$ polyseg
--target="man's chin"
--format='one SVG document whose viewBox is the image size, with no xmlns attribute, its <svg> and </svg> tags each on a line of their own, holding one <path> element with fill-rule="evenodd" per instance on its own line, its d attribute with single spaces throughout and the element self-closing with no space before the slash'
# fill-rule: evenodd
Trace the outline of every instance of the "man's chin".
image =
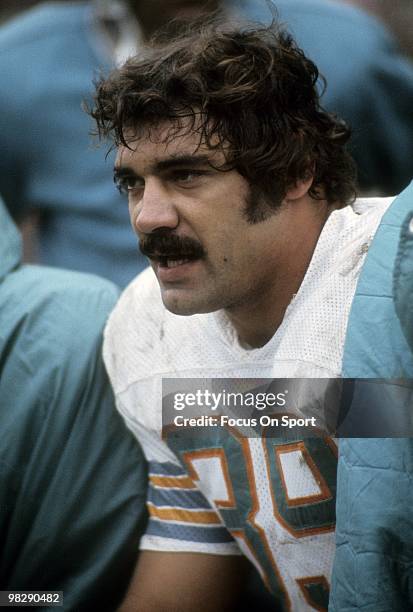
<svg viewBox="0 0 413 612">
<path fill-rule="evenodd" d="M 178 296 L 164 295 L 171 292 L 167 292 L 161 291 L 163 304 L 168 311 L 176 315 L 183 316 L 190 316 L 199 313 L 199 310 L 195 304 L 193 304 L 191 300 L 180 299 Z"/>
<path fill-rule="evenodd" d="M 209 307 L 205 300 L 200 299 L 195 296 L 188 295 L 189 292 L 187 292 L 180 290 L 166 290 L 161 288 L 161 293 L 163 304 L 168 311 L 176 315 L 183 316 L 190 316 L 196 314 L 205 314 L 217 310 L 217 308 Z"/>
</svg>

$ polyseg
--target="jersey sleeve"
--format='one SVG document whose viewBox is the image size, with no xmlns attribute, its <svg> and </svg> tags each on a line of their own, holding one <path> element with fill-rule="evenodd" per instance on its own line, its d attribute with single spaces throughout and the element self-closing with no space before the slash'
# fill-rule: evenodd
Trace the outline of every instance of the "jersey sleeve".
<svg viewBox="0 0 413 612">
<path fill-rule="evenodd" d="M 140 423 L 136 422 L 118 402 L 118 407 L 127 425 L 140 443 L 148 462 L 148 483 L 147 506 L 149 517 L 146 531 L 140 542 L 140 548 L 144 550 L 193 552 L 228 555 L 241 554 L 239 547 L 225 526 L 218 512 L 204 495 L 173 452 L 155 431 L 146 428 Z"/>
</svg>

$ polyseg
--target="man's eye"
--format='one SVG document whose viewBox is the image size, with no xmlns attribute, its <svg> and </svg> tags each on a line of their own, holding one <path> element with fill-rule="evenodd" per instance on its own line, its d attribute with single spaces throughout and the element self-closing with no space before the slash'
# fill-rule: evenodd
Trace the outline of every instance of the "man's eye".
<svg viewBox="0 0 413 612">
<path fill-rule="evenodd" d="M 173 178 L 176 182 L 183 183 L 191 183 L 202 177 L 205 173 L 201 171 L 189 170 L 176 170 L 173 174 Z"/>
<path fill-rule="evenodd" d="M 137 177 L 129 176 L 114 176 L 114 181 L 116 186 L 120 193 L 127 194 L 139 188 L 143 187 L 143 181 Z"/>
</svg>

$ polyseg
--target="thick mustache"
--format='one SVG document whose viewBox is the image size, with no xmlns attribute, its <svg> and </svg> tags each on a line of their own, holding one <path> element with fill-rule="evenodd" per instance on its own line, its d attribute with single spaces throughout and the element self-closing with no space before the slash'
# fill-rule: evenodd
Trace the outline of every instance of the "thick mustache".
<svg viewBox="0 0 413 612">
<path fill-rule="evenodd" d="M 140 243 L 140 251 L 146 256 L 154 260 L 166 258 L 173 259 L 197 259 L 205 256 L 205 252 L 201 244 L 195 240 L 189 237 L 174 235 L 176 234 L 153 233 L 141 238 Z"/>
</svg>

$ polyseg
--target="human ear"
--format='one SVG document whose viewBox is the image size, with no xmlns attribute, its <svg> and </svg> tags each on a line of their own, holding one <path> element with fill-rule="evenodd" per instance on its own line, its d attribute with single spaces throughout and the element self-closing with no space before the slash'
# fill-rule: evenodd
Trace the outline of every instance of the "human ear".
<svg viewBox="0 0 413 612">
<path fill-rule="evenodd" d="M 294 201 L 306 196 L 313 183 L 313 175 L 309 173 L 306 177 L 299 179 L 288 188 L 285 196 L 285 200 L 290 201 Z"/>
</svg>

